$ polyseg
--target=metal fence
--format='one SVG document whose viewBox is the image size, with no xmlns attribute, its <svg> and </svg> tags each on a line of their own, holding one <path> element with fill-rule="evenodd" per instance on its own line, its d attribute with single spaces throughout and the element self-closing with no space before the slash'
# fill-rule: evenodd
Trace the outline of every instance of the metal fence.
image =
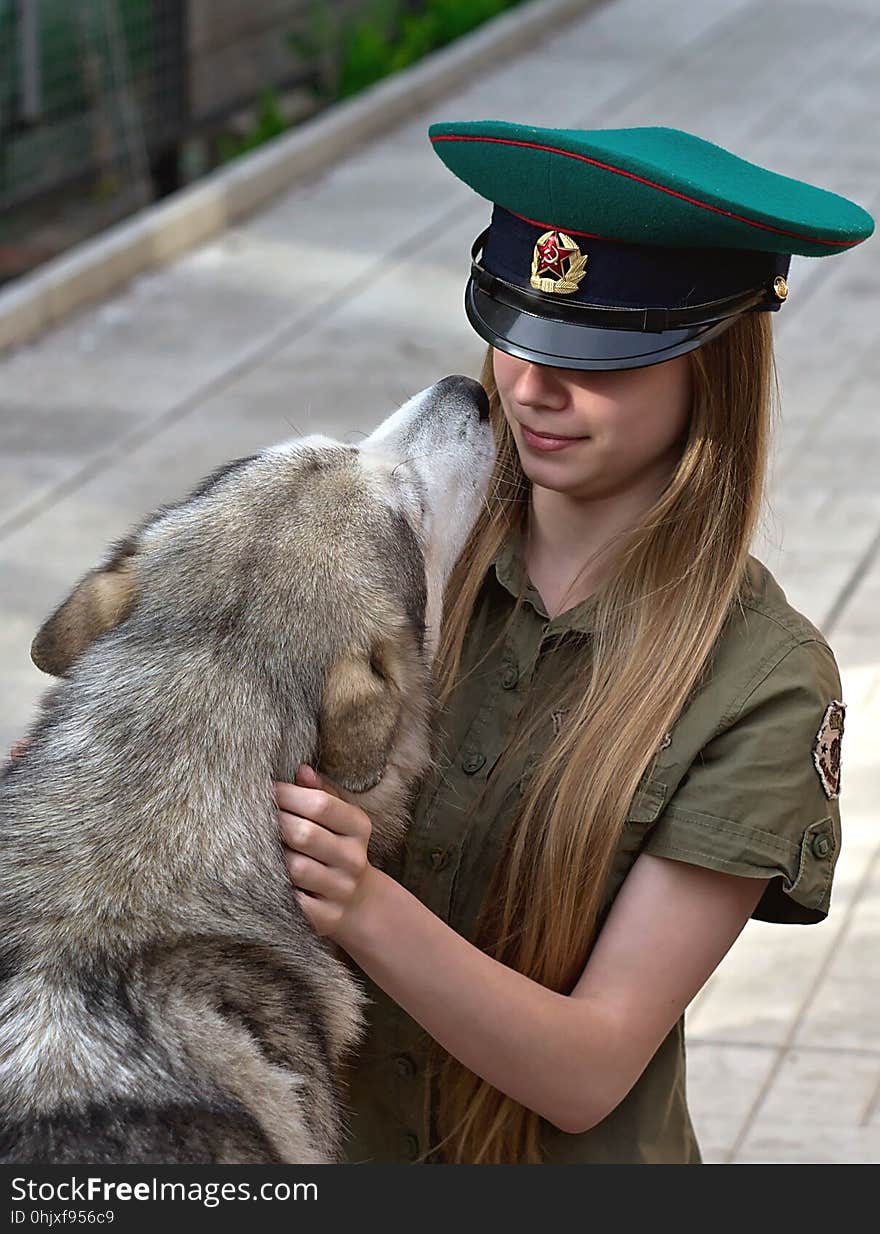
<svg viewBox="0 0 880 1234">
<path fill-rule="evenodd" d="M 125 180 L 136 196 L 147 196 L 151 159 L 157 158 L 181 136 L 187 112 L 185 58 L 187 0 L 0 0 L 0 209 L 6 211 L 90 175 L 106 193 Z"/>
<path fill-rule="evenodd" d="M 319 99 L 320 55 L 309 55 L 309 40 L 294 37 L 334 18 L 337 23 L 375 10 L 376 0 L 149 0 L 0 0 L 0 283 L 7 281 L 79 240 L 185 183 L 213 165 L 210 152 L 194 170 L 187 163 L 199 137 L 216 131 L 268 87 L 284 90 L 313 86 Z M 420 6 L 407 0 L 406 8 L 417 11 Z"/>
</svg>

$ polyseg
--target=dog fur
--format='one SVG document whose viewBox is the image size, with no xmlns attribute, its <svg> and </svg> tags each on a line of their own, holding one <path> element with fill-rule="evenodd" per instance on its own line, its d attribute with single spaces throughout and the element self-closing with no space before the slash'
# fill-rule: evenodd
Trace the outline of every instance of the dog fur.
<svg viewBox="0 0 880 1234">
<path fill-rule="evenodd" d="M 311 928 L 290 885 L 278 831 L 271 781 L 293 781 L 300 763 L 311 763 L 372 818 L 370 859 L 378 865 L 402 842 L 415 793 L 431 758 L 431 677 L 446 581 L 483 503 L 496 452 L 485 394 L 478 383 L 456 375 L 414 396 L 357 447 L 314 434 L 235 461 L 215 472 L 181 503 L 161 508 L 112 549 L 41 628 L 31 651 L 37 665 L 60 679 L 47 694 L 25 752 L 5 768 L 0 783 L 0 1161 L 57 1163 L 326 1163 L 339 1159 L 347 1125 L 341 1070 L 363 1031 L 363 994 L 354 963 Z"/>
</svg>

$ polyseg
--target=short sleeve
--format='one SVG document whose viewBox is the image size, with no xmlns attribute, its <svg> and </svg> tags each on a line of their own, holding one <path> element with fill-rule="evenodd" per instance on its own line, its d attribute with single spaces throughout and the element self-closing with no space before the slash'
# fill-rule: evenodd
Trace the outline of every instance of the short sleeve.
<svg viewBox="0 0 880 1234">
<path fill-rule="evenodd" d="M 841 844 L 839 793 L 844 710 L 838 668 L 831 649 L 821 640 L 807 640 L 787 650 L 700 751 L 647 836 L 642 851 L 748 877 L 767 877 L 772 880 L 751 916 L 764 921 L 811 924 L 821 921 L 828 915 L 833 875 Z"/>
</svg>

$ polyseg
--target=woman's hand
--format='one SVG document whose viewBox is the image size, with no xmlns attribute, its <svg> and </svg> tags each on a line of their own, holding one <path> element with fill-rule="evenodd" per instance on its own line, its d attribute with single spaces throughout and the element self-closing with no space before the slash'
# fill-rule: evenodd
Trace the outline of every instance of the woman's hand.
<svg viewBox="0 0 880 1234">
<path fill-rule="evenodd" d="M 24 754 L 31 742 L 31 738 L 23 738 L 16 741 L 10 749 L 9 754 L 10 759 L 14 760 Z"/>
<path fill-rule="evenodd" d="M 341 943 L 343 935 L 351 931 L 373 888 L 376 869 L 368 862 L 367 849 L 372 827 L 369 816 L 357 806 L 342 799 L 329 782 L 306 764 L 298 768 L 295 783 L 274 782 L 275 797 L 288 874 L 297 889 L 296 894 L 306 915 L 317 932 Z"/>
</svg>

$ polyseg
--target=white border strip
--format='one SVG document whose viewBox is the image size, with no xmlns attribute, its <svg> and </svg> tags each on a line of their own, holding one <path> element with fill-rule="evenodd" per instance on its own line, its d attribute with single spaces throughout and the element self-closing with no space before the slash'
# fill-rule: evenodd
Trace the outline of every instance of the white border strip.
<svg viewBox="0 0 880 1234">
<path fill-rule="evenodd" d="M 372 137 L 423 108 L 484 67 L 495 67 L 505 56 L 518 53 L 559 24 L 584 14 L 601 0 L 531 0 L 488 21 L 475 30 L 402 71 L 380 81 L 349 100 L 332 105 L 312 119 L 214 171 L 158 203 L 151 205 L 14 281 L 0 293 L 0 351 L 22 343 L 60 321 L 81 306 L 105 297 L 141 272 L 163 264 L 212 237 L 306 176 L 316 173 Z"/>
</svg>

